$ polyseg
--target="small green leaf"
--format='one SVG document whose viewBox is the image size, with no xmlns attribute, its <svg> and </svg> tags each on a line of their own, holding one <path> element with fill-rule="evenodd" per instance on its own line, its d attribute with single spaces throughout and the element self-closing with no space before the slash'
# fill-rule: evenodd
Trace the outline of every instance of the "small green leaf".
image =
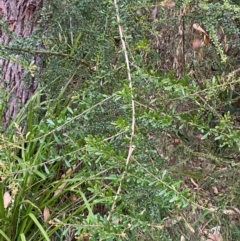
<svg viewBox="0 0 240 241">
<path fill-rule="evenodd" d="M 54 128 L 55 124 L 51 119 L 47 119 L 47 123 L 51 125 L 49 126 L 53 126 Z"/>
<path fill-rule="evenodd" d="M 200 140 L 203 140 L 207 138 L 207 137 L 212 133 L 208 132 L 200 138 L 202 139 Z"/>
</svg>

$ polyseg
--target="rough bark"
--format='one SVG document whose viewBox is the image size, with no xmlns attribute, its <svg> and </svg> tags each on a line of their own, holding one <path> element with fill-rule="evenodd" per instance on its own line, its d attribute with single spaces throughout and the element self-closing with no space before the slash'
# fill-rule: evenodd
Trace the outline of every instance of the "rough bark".
<svg viewBox="0 0 240 241">
<path fill-rule="evenodd" d="M 27 80 L 23 78 L 26 76 L 26 71 L 21 65 L 10 60 L 2 59 L 0 63 L 2 70 L 2 76 L 0 84 L 7 92 L 8 96 L 6 105 L 6 109 L 2 120 L 3 126 L 7 126 L 10 121 L 15 117 L 20 109 L 27 101 L 30 97 L 35 91 L 37 87 L 37 83 L 34 77 L 30 76 Z M 18 36 L 22 38 L 30 36 L 37 25 L 39 19 L 40 13 L 41 8 L 43 4 L 43 0 L 0 0 L 0 13 L 3 19 L 7 24 L 9 31 L 13 33 L 14 36 Z M 9 46 L 12 40 L 9 33 L 3 30 L 0 34 L 1 45 L 5 45 Z M 37 56 L 30 56 L 36 63 L 37 60 Z M 22 56 L 14 55 L 16 60 Z"/>
</svg>

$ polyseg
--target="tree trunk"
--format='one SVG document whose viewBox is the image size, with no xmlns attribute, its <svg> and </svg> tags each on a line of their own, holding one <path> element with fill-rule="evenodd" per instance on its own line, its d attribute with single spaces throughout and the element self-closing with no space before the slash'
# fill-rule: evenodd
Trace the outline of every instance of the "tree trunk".
<svg viewBox="0 0 240 241">
<path fill-rule="evenodd" d="M 2 77 L 0 81 L 0 85 L 4 88 L 7 93 L 7 99 L 4 114 L 3 112 L 2 123 L 5 128 L 12 119 L 16 116 L 19 111 L 35 91 L 37 87 L 37 82 L 34 77 L 30 75 L 27 78 L 25 68 L 20 64 L 21 56 L 15 53 L 13 62 L 11 58 L 7 59 L 5 58 L 0 60 L 0 64 L 2 69 Z M 11 50 L 11 43 L 15 41 L 18 38 L 23 39 L 30 36 L 37 25 L 37 22 L 40 16 L 40 11 L 43 4 L 43 0 L 0 0 L 0 13 L 4 22 L 6 25 L 8 30 L 7 31 L 3 29 L 0 33 L 0 40 L 1 44 L 10 48 Z M 29 54 L 29 59 L 34 61 L 34 64 L 37 65 L 37 56 L 30 56 Z"/>
</svg>

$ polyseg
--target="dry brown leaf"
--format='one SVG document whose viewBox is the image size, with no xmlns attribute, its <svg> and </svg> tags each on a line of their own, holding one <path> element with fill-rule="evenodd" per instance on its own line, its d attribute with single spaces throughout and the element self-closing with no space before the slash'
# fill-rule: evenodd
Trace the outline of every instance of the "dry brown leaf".
<svg viewBox="0 0 240 241">
<path fill-rule="evenodd" d="M 66 185 L 65 181 L 64 183 L 62 183 L 54 193 L 54 196 L 58 195 Z"/>
<path fill-rule="evenodd" d="M 203 32 L 206 36 L 207 34 L 203 28 L 198 24 L 194 23 L 193 26 L 194 29 L 201 32 L 202 34 Z"/>
<path fill-rule="evenodd" d="M 125 234 L 127 233 L 122 232 L 120 235 L 121 238 L 125 239 L 127 235 Z"/>
<path fill-rule="evenodd" d="M 225 53 L 226 52 L 229 50 L 229 43 L 228 45 L 226 34 L 224 37 L 223 44 Z"/>
<path fill-rule="evenodd" d="M 203 41 L 202 41 L 199 39 L 194 39 L 192 43 L 192 48 L 195 49 L 203 47 L 204 44 Z"/>
<path fill-rule="evenodd" d="M 240 214 L 240 210 L 238 208 L 234 207 L 233 208 L 236 212 L 236 213 Z"/>
<path fill-rule="evenodd" d="M 203 134 L 199 134 L 195 136 L 197 140 L 202 141 Z"/>
<path fill-rule="evenodd" d="M 215 234 L 210 234 L 208 235 L 208 239 L 205 241 L 223 241 L 223 239 L 220 233 L 218 232 L 213 233 Z"/>
<path fill-rule="evenodd" d="M 86 233 L 82 234 L 79 236 L 74 237 L 78 240 L 85 241 L 89 241 L 90 235 L 89 233 Z"/>
<path fill-rule="evenodd" d="M 43 211 L 43 219 L 45 223 L 49 218 L 50 216 L 50 211 L 48 207 L 45 207 Z"/>
<path fill-rule="evenodd" d="M 186 227 L 193 233 L 195 233 L 195 231 L 191 225 L 189 223 L 185 222 Z"/>
<path fill-rule="evenodd" d="M 163 230 L 165 228 L 164 225 L 155 225 L 155 229 L 156 228 L 160 230 Z"/>
<path fill-rule="evenodd" d="M 214 186 L 212 187 L 213 191 L 214 194 L 218 194 L 219 193 L 218 190 L 216 186 Z"/>
<path fill-rule="evenodd" d="M 184 236 L 182 234 L 180 240 L 181 241 L 185 241 L 186 240 Z"/>
<path fill-rule="evenodd" d="M 69 174 L 76 169 L 76 167 L 78 166 L 74 165 L 72 167 L 67 170 L 66 174 Z"/>
<path fill-rule="evenodd" d="M 69 168 L 66 172 L 65 174 L 62 174 L 61 179 L 65 178 L 65 177 L 70 175 L 77 167 L 76 165 L 73 165 L 73 167 Z M 54 196 L 58 195 L 66 185 L 65 181 L 64 183 L 61 184 L 54 193 Z"/>
<path fill-rule="evenodd" d="M 198 54 L 198 61 L 202 61 L 203 59 L 203 49 L 201 47 Z"/>
<path fill-rule="evenodd" d="M 214 206 L 210 203 L 208 203 L 208 207 L 209 205 L 208 209 L 210 212 L 215 213 L 217 209 L 215 207 L 211 207 Z"/>
<path fill-rule="evenodd" d="M 175 7 L 175 2 L 174 2 L 170 0 L 165 0 L 161 2 L 161 4 L 162 6 L 171 8 Z"/>
<path fill-rule="evenodd" d="M 208 45 L 210 43 L 210 39 L 208 35 L 206 34 L 204 34 L 204 41 L 205 45 Z"/>
<path fill-rule="evenodd" d="M 69 175 L 75 170 L 77 166 L 75 165 L 72 166 L 74 167 L 69 168 L 64 175 L 63 173 L 61 177 L 62 178 L 63 178 L 68 175 Z"/>
<path fill-rule="evenodd" d="M 169 218 L 168 218 L 164 220 L 164 227 L 168 228 L 169 227 L 171 226 L 172 222 L 173 221 Z"/>
<path fill-rule="evenodd" d="M 181 144 L 183 142 L 179 139 L 175 138 L 174 141 L 174 145 L 179 144 Z"/>
<path fill-rule="evenodd" d="M 77 196 L 74 194 L 70 196 L 70 200 L 74 202 L 78 201 L 77 200 Z"/>
<path fill-rule="evenodd" d="M 198 188 L 200 187 L 198 185 L 191 177 L 190 180 L 195 187 Z"/>
<path fill-rule="evenodd" d="M 230 216 L 238 216 L 238 213 L 237 212 L 233 210 L 229 210 L 225 209 L 224 211 L 223 209 L 223 213 Z"/>
<path fill-rule="evenodd" d="M 152 12 L 152 16 L 153 20 L 156 20 L 158 13 L 158 6 L 155 6 Z"/>
<path fill-rule="evenodd" d="M 203 37 L 203 43 L 202 41 L 201 45 L 205 45 L 203 44 L 208 45 L 210 43 L 210 39 L 208 35 L 204 29 L 198 24 L 194 23 L 193 26 L 193 28 L 201 33 L 202 33 Z M 193 43 L 193 49 L 195 44 L 197 47 L 194 48 L 203 47 L 199 45 L 199 42 L 197 45 L 197 41 L 194 40 Z"/>
<path fill-rule="evenodd" d="M 5 192 L 3 198 L 4 204 L 4 208 L 7 208 L 11 202 L 11 194 L 10 196 L 9 192 Z"/>
</svg>

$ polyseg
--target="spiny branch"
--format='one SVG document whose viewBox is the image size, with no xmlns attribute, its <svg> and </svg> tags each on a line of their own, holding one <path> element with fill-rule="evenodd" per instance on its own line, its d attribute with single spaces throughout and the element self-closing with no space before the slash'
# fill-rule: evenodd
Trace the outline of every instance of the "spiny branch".
<svg viewBox="0 0 240 241">
<path fill-rule="evenodd" d="M 5 49 L 12 51 L 16 51 L 28 53 L 33 54 L 34 54 L 51 55 L 63 57 L 71 59 L 75 59 L 74 56 L 67 54 L 59 52 L 43 50 L 36 50 L 30 49 L 16 48 L 10 47 L 6 45 L 0 45 L 0 48 Z M 90 67 L 90 65 L 86 62 L 83 60 L 79 60 L 79 62 L 83 65 L 87 67 Z"/>
</svg>

